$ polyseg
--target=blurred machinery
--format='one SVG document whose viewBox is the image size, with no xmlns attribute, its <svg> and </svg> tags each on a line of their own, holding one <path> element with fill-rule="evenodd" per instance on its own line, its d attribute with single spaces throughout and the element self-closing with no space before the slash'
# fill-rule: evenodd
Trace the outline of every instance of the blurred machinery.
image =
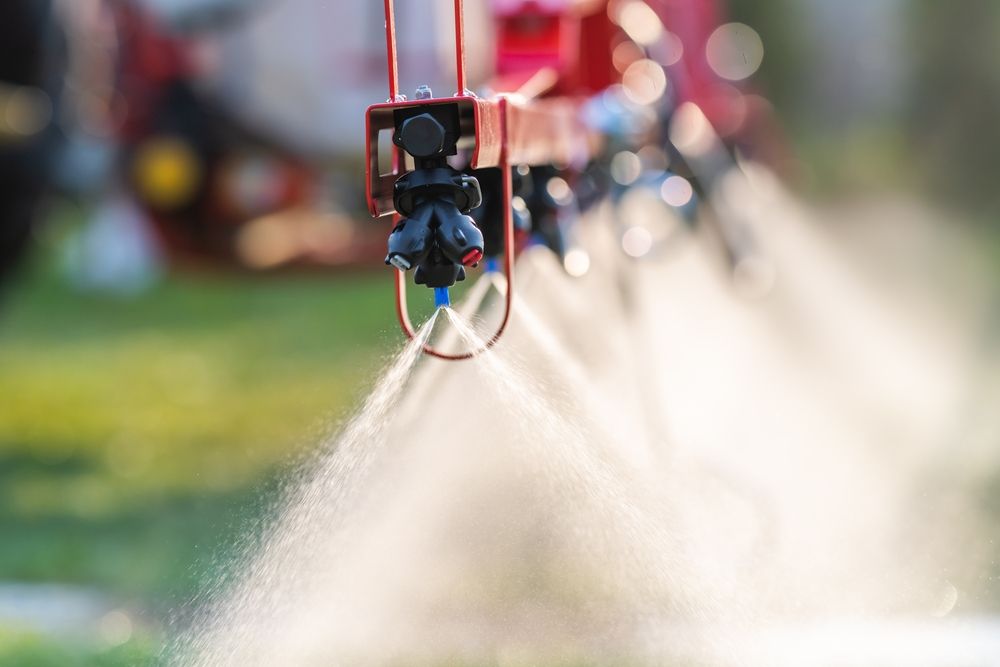
<svg viewBox="0 0 1000 667">
<path fill-rule="evenodd" d="M 0 28 L 7 37 L 0 48 L 0 162 L 3 214 L 0 272 L 7 272 L 26 244 L 38 207 L 54 180 L 90 181 L 91 193 L 106 197 L 111 179 L 137 203 L 172 256 L 269 268 L 293 262 L 332 264 L 366 262 L 381 254 L 378 230 L 353 224 L 349 213 L 323 213 L 352 200 L 350 185 L 340 183 L 331 191 L 330 167 L 351 168 L 358 134 L 345 130 L 365 96 L 370 100 L 381 77 L 383 8 L 369 2 L 186 0 L 12 0 L 3 4 Z M 408 220 L 427 220 L 431 234 L 413 234 L 416 222 L 395 234 L 394 265 L 420 267 L 420 282 L 441 282 L 449 270 L 458 280 L 466 257 L 500 258 L 507 250 L 504 217 L 511 217 L 513 252 L 529 243 L 542 243 L 561 256 L 571 274 L 587 264 L 574 249 L 572 227 L 580 212 L 604 200 L 620 205 L 636 188 L 654 191 L 686 221 L 703 220 L 717 230 L 734 265 L 754 249 L 752 239 L 716 201 L 721 175 L 735 154 L 761 153 L 764 99 L 743 90 L 738 77 L 723 77 L 711 57 L 724 18 L 720 0 L 467 0 L 467 13 L 478 38 L 454 60 L 454 74 L 461 80 L 450 110 L 405 111 L 430 102 L 413 98 L 405 108 L 368 115 L 391 139 L 366 137 L 364 147 L 377 153 L 382 141 L 405 161 L 391 170 L 386 153 L 379 168 L 400 180 L 402 193 L 387 196 L 378 180 L 376 197 L 405 213 Z M 401 1 L 399 52 L 405 74 L 428 86 L 419 96 L 451 86 L 436 46 L 448 41 L 434 15 L 452 16 L 453 4 L 433 13 Z M 498 137 L 498 127 L 476 115 L 487 100 L 502 100 L 510 121 L 505 168 L 475 132 L 484 129 Z M 113 147 L 114 177 L 66 152 L 67 140 L 86 133 Z M 640 256 L 654 251 L 662 235 L 632 228 L 625 213 L 617 217 L 626 254 Z M 450 248 L 436 232 L 445 220 L 462 230 L 467 242 Z M 424 156 L 414 144 L 417 127 L 444 139 Z M 318 24 L 357 26 L 338 40 L 323 39 L 315 29 Z"/>
<path fill-rule="evenodd" d="M 66 41 L 54 17 L 53 3 L 45 0 L 5 0 L 0 6 L 0 285 L 9 276 L 28 245 L 32 226 L 51 183 L 62 138 L 55 122 L 67 66 Z"/>
<path fill-rule="evenodd" d="M 118 90 L 125 109 L 117 125 L 127 183 L 149 214 L 167 245 L 176 255 L 231 260 L 238 258 L 240 231 L 250 222 L 281 212 L 310 206 L 319 178 L 318 170 L 291 151 L 241 123 L 195 84 L 208 65 L 197 57 L 202 31 L 222 30 L 227 26 L 205 21 L 189 21 L 199 32 L 181 31 L 167 25 L 133 2 L 120 2 L 112 6 L 118 35 Z M 224 22 L 239 21 L 242 15 L 222 14 Z M 252 252 L 246 258 L 252 265 L 262 256 Z"/>
</svg>

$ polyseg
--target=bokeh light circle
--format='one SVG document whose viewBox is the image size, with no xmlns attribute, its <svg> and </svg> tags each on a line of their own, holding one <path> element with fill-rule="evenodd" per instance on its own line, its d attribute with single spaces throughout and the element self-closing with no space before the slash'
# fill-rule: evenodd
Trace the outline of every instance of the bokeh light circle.
<svg viewBox="0 0 1000 667">
<path fill-rule="evenodd" d="M 694 193 L 693 188 L 690 182 L 682 176 L 672 175 L 665 180 L 661 187 L 661 195 L 664 201 L 669 205 L 676 208 L 682 207 L 688 204 L 691 200 Z"/>
<path fill-rule="evenodd" d="M 649 59 L 641 59 L 631 64 L 624 72 L 622 82 L 626 96 L 635 104 L 645 105 L 654 103 L 664 95 L 666 89 L 667 81 L 663 68 L 659 63 Z"/>
<path fill-rule="evenodd" d="M 706 58 L 713 71 L 721 77 L 731 81 L 740 81 L 748 78 L 758 70 L 763 60 L 764 54 L 763 42 L 759 34 L 750 26 L 740 23 L 728 23 L 717 28 L 708 39 L 706 47 Z"/>
</svg>

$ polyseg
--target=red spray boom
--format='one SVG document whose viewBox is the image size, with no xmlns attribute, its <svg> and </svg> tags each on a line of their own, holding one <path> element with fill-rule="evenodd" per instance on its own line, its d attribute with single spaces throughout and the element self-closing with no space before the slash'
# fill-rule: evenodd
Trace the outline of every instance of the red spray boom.
<svg viewBox="0 0 1000 667">
<path fill-rule="evenodd" d="M 389 101 L 370 106 L 366 113 L 366 194 L 370 212 L 376 218 L 392 214 L 396 223 L 389 239 L 386 263 L 395 268 L 397 314 L 404 332 L 411 338 L 416 334 L 406 307 L 406 271 L 415 268 L 415 282 L 434 289 L 437 306 L 448 305 L 448 288 L 464 278 L 466 267 L 474 267 L 484 258 L 502 266 L 507 282 L 502 321 L 483 347 L 458 354 L 445 353 L 427 345 L 424 352 L 443 359 L 470 359 L 498 341 L 508 323 L 512 308 L 516 243 L 514 226 L 512 168 L 570 163 L 587 146 L 586 131 L 577 118 L 577 103 L 569 98 L 533 99 L 531 89 L 546 88 L 530 81 L 517 93 L 480 98 L 466 88 L 463 0 L 454 0 L 456 93 L 447 97 L 437 97 L 423 85 L 411 101 L 399 93 L 394 0 L 385 0 Z M 392 132 L 392 164 L 379 163 L 378 139 L 382 131 Z M 494 201 L 493 214 L 477 223 L 468 215 L 483 203 L 484 196 Z M 484 194 L 480 180 L 493 185 Z"/>
</svg>

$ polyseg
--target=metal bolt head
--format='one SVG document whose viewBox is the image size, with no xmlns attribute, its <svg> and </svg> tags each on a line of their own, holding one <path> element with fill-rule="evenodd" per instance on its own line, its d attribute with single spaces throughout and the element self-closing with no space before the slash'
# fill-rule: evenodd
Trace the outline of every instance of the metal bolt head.
<svg viewBox="0 0 1000 667">
<path fill-rule="evenodd" d="M 427 85 L 420 85 L 415 92 L 415 100 L 424 100 L 431 99 L 433 95 L 431 88 Z"/>
<path fill-rule="evenodd" d="M 430 114 L 424 113 L 408 119 L 399 128 L 397 144 L 412 155 L 419 158 L 436 156 L 442 150 L 446 135 L 444 127 Z"/>
</svg>

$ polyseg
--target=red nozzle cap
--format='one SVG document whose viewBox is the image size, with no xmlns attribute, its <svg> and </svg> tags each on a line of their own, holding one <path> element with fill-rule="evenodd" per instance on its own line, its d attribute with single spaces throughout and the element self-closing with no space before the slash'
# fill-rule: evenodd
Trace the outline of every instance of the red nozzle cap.
<svg viewBox="0 0 1000 667">
<path fill-rule="evenodd" d="M 482 251 L 474 248 L 467 253 L 462 259 L 462 264 L 466 266 L 471 266 L 476 264 L 482 259 L 483 255 Z"/>
</svg>

